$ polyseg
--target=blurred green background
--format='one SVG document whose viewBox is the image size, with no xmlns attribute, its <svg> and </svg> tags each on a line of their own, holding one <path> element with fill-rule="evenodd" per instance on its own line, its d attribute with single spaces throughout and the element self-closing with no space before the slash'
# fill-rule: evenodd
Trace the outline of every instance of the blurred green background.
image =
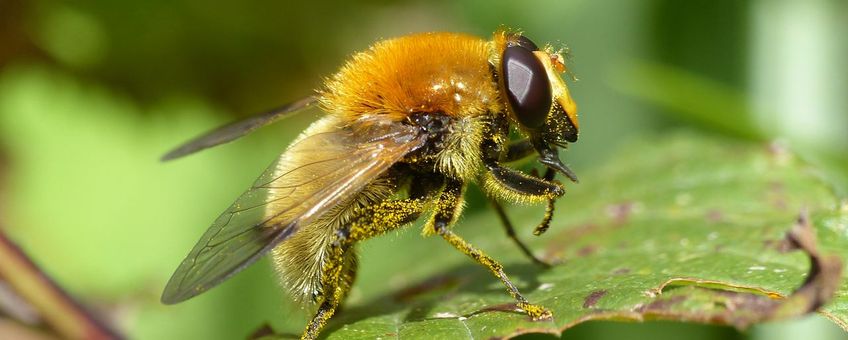
<svg viewBox="0 0 848 340">
<path fill-rule="evenodd" d="M 591 1 L 585 0 L 471 1 L 319 1 L 301 3 L 248 1 L 215 4 L 205 1 L 36 1 L 0 0 L 0 221 L 3 229 L 68 290 L 111 320 L 121 332 L 138 339 L 243 338 L 267 321 L 277 330 L 297 334 L 309 317 L 281 293 L 265 260 L 209 293 L 177 306 L 161 306 L 157 300 L 166 280 L 206 227 L 316 115 L 299 115 L 234 143 L 165 165 L 156 160 L 167 149 L 218 124 L 256 113 L 310 93 L 351 54 L 382 38 L 423 31 L 459 31 L 487 37 L 500 25 L 523 29 L 533 40 L 570 48 L 570 66 L 578 80 L 569 83 L 581 112 L 581 140 L 564 155 L 578 174 L 604 161 L 615 148 L 638 137 L 687 127 L 751 140 L 778 140 L 820 166 L 843 194 L 848 180 L 848 2 L 835 0 Z M 802 320 L 758 326 L 742 334 L 724 327 L 668 323 L 620 324 L 594 321 L 565 332 L 562 338 L 577 339 L 659 338 L 746 339 L 844 338 L 841 330 L 819 316 Z M 417 232 L 411 231 L 366 243 L 360 280 L 350 298 L 356 304 L 387 290 L 397 289 L 428 275 L 391 255 L 404 242 L 419 242 Z M 486 208 L 472 192 L 470 213 Z M 410 275 L 397 275 L 403 268 L 413 268 Z"/>
</svg>

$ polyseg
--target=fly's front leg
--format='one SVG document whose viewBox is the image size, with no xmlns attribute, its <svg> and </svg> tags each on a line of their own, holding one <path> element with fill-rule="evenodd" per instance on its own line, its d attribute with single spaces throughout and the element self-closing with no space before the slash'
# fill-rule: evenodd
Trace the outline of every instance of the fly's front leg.
<svg viewBox="0 0 848 340">
<path fill-rule="evenodd" d="M 446 179 L 446 184 L 436 203 L 436 210 L 424 228 L 433 228 L 435 233 L 441 236 L 450 244 L 479 263 L 487 268 L 504 283 L 508 292 L 517 302 L 517 306 L 523 310 L 534 320 L 547 319 L 551 318 L 552 313 L 543 307 L 529 303 L 507 276 L 503 270 L 503 266 L 493 259 L 476 248 L 456 234 L 450 229 L 462 204 L 461 198 L 464 186 L 461 182 L 451 179 Z"/>
<path fill-rule="evenodd" d="M 536 152 L 532 143 L 529 139 L 524 139 L 516 141 L 510 143 L 504 156 L 502 160 L 503 162 L 508 163 L 517 161 L 521 160 L 530 156 Z"/>
<path fill-rule="evenodd" d="M 492 163 L 487 164 L 487 171 L 482 176 L 481 180 L 482 184 L 482 188 L 489 196 L 500 200 L 527 204 L 545 202 L 562 196 L 565 192 L 564 187 L 558 183 L 529 175 L 516 170 L 504 167 L 492 161 Z"/>
<path fill-rule="evenodd" d="M 503 208 L 496 200 L 500 199 L 523 203 L 545 201 L 546 209 L 542 220 L 534 230 L 533 234 L 538 236 L 547 231 L 553 216 L 556 200 L 564 191 L 559 183 L 553 180 L 555 173 L 552 169 L 548 168 L 544 176 L 540 178 L 526 176 L 514 170 L 501 168 L 494 168 L 496 172 L 484 176 L 484 190 L 488 193 L 497 213 L 508 233 L 512 238 L 512 226 Z M 514 171 L 506 175 L 502 175 L 507 171 Z M 524 248 L 523 243 L 518 246 Z M 532 181 L 526 178 L 536 179 Z"/>
<path fill-rule="evenodd" d="M 534 229 L 533 234 L 537 236 L 541 235 L 549 229 L 555 207 L 556 197 L 548 199 L 546 207 L 545 214 L 541 223 Z M 542 179 L 549 181 L 553 181 L 555 175 L 555 171 L 551 168 L 547 168 L 545 173 Z"/>
<path fill-rule="evenodd" d="M 483 175 L 481 181 L 483 190 L 487 193 L 500 220 L 508 235 L 524 254 L 536 263 L 546 267 L 551 265 L 535 256 L 529 248 L 517 237 L 514 228 L 499 200 L 514 202 L 527 203 L 547 202 L 546 211 L 542 221 L 535 229 L 534 234 L 539 235 L 548 229 L 553 213 L 555 199 L 565 193 L 562 185 L 554 181 L 555 172 L 549 168 L 541 179 L 536 173 L 532 176 L 502 166 L 499 161 L 501 157 L 500 147 L 494 140 L 484 141 L 481 147 L 485 154 L 484 163 L 489 171 Z M 507 161 L 522 157 L 529 152 L 534 152 L 532 145 L 528 140 L 523 140 L 510 145 L 504 158 Z"/>
<path fill-rule="evenodd" d="M 337 240 L 330 245 L 321 275 L 321 292 L 318 297 L 321 303 L 315 315 L 307 326 L 301 338 L 306 339 L 315 339 L 327 322 L 335 313 L 339 305 L 347 295 L 353 283 L 356 271 L 356 264 L 352 248 L 355 243 L 377 236 L 398 228 L 416 219 L 424 209 L 424 199 L 403 199 L 386 201 L 355 211 L 350 223 L 337 233 Z"/>
<path fill-rule="evenodd" d="M 481 177 L 482 189 L 491 197 L 501 200 L 522 203 L 534 203 L 548 201 L 563 195 L 565 191 L 562 185 L 553 181 L 526 174 L 519 171 L 502 166 L 500 160 L 504 153 L 503 148 L 494 140 L 485 140 L 481 145 L 483 161 L 487 171 Z M 506 154 L 522 154 L 522 151 L 511 151 L 507 150 Z M 519 143 L 513 145 L 524 145 L 527 143 Z M 524 146 L 519 149 L 525 150 Z"/>
</svg>

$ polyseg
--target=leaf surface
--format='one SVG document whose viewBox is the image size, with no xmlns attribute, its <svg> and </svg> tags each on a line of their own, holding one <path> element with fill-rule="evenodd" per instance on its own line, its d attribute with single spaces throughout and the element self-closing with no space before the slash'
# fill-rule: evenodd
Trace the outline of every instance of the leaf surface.
<svg viewBox="0 0 848 340">
<path fill-rule="evenodd" d="M 379 282 L 395 282 L 404 275 L 429 272 L 429 277 L 399 290 L 359 299 L 331 320 L 323 335 L 330 339 L 423 338 L 484 339 L 536 332 L 556 334 L 580 322 L 597 319 L 637 321 L 659 319 L 727 324 L 743 327 L 759 322 L 803 314 L 825 301 L 830 301 L 820 312 L 844 328 L 848 321 L 848 287 L 841 280 L 842 267 L 848 257 L 848 209 L 818 173 L 795 154 L 777 145 L 763 145 L 684 133 L 636 142 L 596 169 L 581 172 L 581 184 L 569 186 L 570 191 L 558 202 L 551 230 L 538 238 L 529 234 L 542 215 L 536 207 L 514 207 L 509 211 L 523 238 L 546 259 L 560 263 L 547 271 L 532 264 L 501 236 L 495 214 L 478 210 L 458 223 L 457 231 L 504 264 L 507 273 L 530 301 L 547 307 L 553 312 L 554 320 L 534 322 L 514 308 L 499 280 L 469 260 L 450 255 L 452 249 L 429 240 L 403 243 L 403 252 L 394 260 L 406 263 L 408 270 L 380 280 L 365 279 L 369 292 Z M 807 232 L 793 231 L 793 235 L 807 240 L 802 245 L 787 232 L 809 225 Z M 795 222 L 808 214 L 808 223 Z M 804 251 L 788 251 L 800 246 Z"/>
</svg>

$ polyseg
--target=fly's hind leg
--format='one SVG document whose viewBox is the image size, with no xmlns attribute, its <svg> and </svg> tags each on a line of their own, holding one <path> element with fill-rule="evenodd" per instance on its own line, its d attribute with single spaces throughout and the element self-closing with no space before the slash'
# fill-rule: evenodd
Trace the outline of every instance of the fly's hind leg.
<svg viewBox="0 0 848 340">
<path fill-rule="evenodd" d="M 346 252 L 344 263 L 338 284 L 342 294 L 339 300 L 340 307 L 342 307 L 355 281 L 358 267 L 357 256 L 354 247 Z"/>
<path fill-rule="evenodd" d="M 321 303 L 315 315 L 305 329 L 301 339 L 315 339 L 330 318 L 334 315 L 340 304 L 347 295 L 354 281 L 356 272 L 355 255 L 352 248 L 356 242 L 362 241 L 398 228 L 416 219 L 424 208 L 424 201 L 420 199 L 403 199 L 386 201 L 357 210 L 354 214 L 349 224 L 337 232 L 337 240 L 330 245 L 327 258 L 322 269 L 321 280 L 322 291 L 319 297 Z"/>
<path fill-rule="evenodd" d="M 340 304 L 346 296 L 352 284 L 352 280 L 345 282 L 346 278 L 352 278 L 352 276 L 342 274 L 345 262 L 346 252 L 353 252 L 348 247 L 342 247 L 338 245 L 332 245 L 333 249 L 330 256 L 325 262 L 324 269 L 321 276 L 322 289 L 319 294 L 318 298 L 322 300 L 316 313 L 308 325 L 300 339 L 316 339 L 320 331 L 327 322 L 335 313 Z"/>
<path fill-rule="evenodd" d="M 523 310 L 534 320 L 548 319 L 552 317 L 552 313 L 542 306 L 531 304 L 519 291 L 504 272 L 502 265 L 451 231 L 450 226 L 456 218 L 455 214 L 462 205 L 461 197 L 464 184 L 452 179 L 446 179 L 446 184 L 436 203 L 436 211 L 424 228 L 432 228 L 432 232 L 425 229 L 425 233 L 435 233 L 441 236 L 451 245 L 473 259 L 478 263 L 486 267 L 505 284 L 508 292 L 517 302 L 517 306 Z"/>
</svg>

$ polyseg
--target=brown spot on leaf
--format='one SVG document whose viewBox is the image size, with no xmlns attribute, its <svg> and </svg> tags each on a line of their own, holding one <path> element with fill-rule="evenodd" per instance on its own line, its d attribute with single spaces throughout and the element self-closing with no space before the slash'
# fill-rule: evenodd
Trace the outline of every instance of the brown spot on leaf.
<svg viewBox="0 0 848 340">
<path fill-rule="evenodd" d="M 767 196 L 768 200 L 773 207 L 779 210 L 785 210 L 788 205 L 786 199 L 786 194 L 784 190 L 784 184 L 780 182 L 776 181 L 772 181 L 768 183 Z"/>
<path fill-rule="evenodd" d="M 605 290 L 597 290 L 599 291 L 594 291 L 588 295 L 585 299 L 583 304 L 583 308 L 590 308 L 594 306 L 602 297 L 606 295 L 607 291 Z"/>
<path fill-rule="evenodd" d="M 592 245 L 589 245 L 582 247 L 576 252 L 579 257 L 583 257 L 588 256 L 596 252 L 597 250 L 597 246 Z"/>
<path fill-rule="evenodd" d="M 785 165 L 792 159 L 793 155 L 791 151 L 782 143 L 778 141 L 773 141 L 769 144 L 768 149 L 769 153 L 774 161 L 779 165 Z"/>
<path fill-rule="evenodd" d="M 783 253 L 795 250 L 794 246 L 788 239 L 784 238 L 782 239 L 773 239 L 764 241 L 764 247 L 768 249 L 772 249 L 777 251 Z"/>
<path fill-rule="evenodd" d="M 771 204 L 775 209 L 780 210 L 784 210 L 786 209 L 788 205 L 785 199 L 781 196 L 777 197 L 776 197 L 771 200 Z"/>
<path fill-rule="evenodd" d="M 629 217 L 633 210 L 634 206 L 634 202 L 623 202 L 623 203 L 611 205 L 606 208 L 607 214 L 613 219 L 616 224 L 622 224 L 626 223 Z"/>
<path fill-rule="evenodd" d="M 543 258 L 547 259 L 560 258 L 564 250 L 585 235 L 595 232 L 599 226 L 594 223 L 585 223 L 575 227 L 566 229 L 552 237 L 552 239 L 545 251 Z"/>
<path fill-rule="evenodd" d="M 624 275 L 629 273 L 632 271 L 628 268 L 618 268 L 611 273 L 614 275 Z"/>
<path fill-rule="evenodd" d="M 724 216 L 721 211 L 714 209 L 710 209 L 707 213 L 706 217 L 708 221 L 718 223 L 716 222 L 721 222 L 724 220 Z"/>
<path fill-rule="evenodd" d="M 646 305 L 642 305 L 634 310 L 640 313 L 649 313 L 653 311 L 659 311 L 668 310 L 674 307 L 674 306 L 683 302 L 688 298 L 684 295 L 677 295 L 669 298 L 664 298 L 658 299 Z"/>
</svg>

